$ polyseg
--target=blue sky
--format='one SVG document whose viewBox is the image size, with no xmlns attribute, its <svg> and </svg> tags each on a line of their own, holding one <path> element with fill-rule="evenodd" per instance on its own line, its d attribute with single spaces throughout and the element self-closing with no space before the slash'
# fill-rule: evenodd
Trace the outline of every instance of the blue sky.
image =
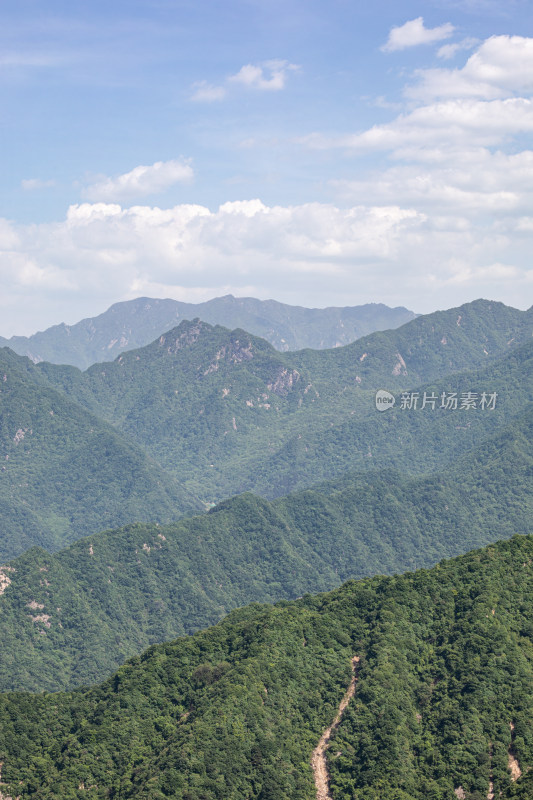
<svg viewBox="0 0 533 800">
<path fill-rule="evenodd" d="M 112 302 L 143 295 L 198 301 L 229 292 L 311 306 L 384 302 L 426 312 L 485 296 L 525 309 L 533 303 L 533 266 L 530 258 L 533 230 L 533 11 L 530 1 L 469 0 L 288 2 L 185 2 L 133 0 L 91 3 L 17 0 L 0 7 L 0 63 L 2 190 L 0 197 L 0 334 L 28 333 L 61 321 L 71 322 L 103 311 Z"/>
</svg>

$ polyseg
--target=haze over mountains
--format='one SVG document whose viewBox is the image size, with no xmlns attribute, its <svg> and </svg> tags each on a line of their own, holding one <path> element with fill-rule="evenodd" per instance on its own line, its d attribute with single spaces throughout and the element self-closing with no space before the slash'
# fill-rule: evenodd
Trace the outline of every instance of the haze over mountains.
<svg viewBox="0 0 533 800">
<path fill-rule="evenodd" d="M 238 298 L 228 295 L 197 304 L 185 303 L 168 299 L 141 298 L 115 304 L 97 317 L 85 319 L 74 325 L 60 324 L 28 337 L 16 336 L 6 339 L 0 336 L 0 346 L 6 346 L 36 362 L 44 360 L 61 364 L 71 364 L 83 369 L 97 362 L 113 360 L 123 351 L 141 347 L 185 320 L 197 318 L 214 325 L 219 324 L 229 328 L 241 328 L 264 338 L 280 351 L 294 350 L 306 347 L 319 349 L 341 346 L 374 331 L 397 327 L 414 318 L 416 314 L 402 307 L 392 308 L 382 304 L 371 304 L 342 308 L 311 309 L 283 304 L 273 300 L 261 301 L 254 298 Z"/>
</svg>

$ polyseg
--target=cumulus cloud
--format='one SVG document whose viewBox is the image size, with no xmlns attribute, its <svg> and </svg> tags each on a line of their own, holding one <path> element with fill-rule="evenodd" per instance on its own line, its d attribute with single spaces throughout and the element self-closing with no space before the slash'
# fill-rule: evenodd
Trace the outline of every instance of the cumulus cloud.
<svg viewBox="0 0 533 800">
<path fill-rule="evenodd" d="M 525 147 L 533 132 L 533 38 L 513 36 L 495 36 L 477 44 L 461 68 L 419 70 L 410 77 L 404 89 L 400 114 L 392 108 L 390 121 L 362 130 L 333 136 L 315 133 L 300 140 L 315 149 L 337 148 L 346 158 L 341 175 L 329 184 L 338 204 L 409 208 L 416 211 L 417 224 L 401 231 L 395 257 L 399 269 L 403 269 L 412 294 L 438 292 L 443 298 L 460 289 L 467 295 L 476 288 L 476 294 L 497 297 L 522 308 L 531 290 L 533 271 L 528 261 L 528 249 L 533 242 L 533 151 Z"/>
<path fill-rule="evenodd" d="M 393 262 L 404 233 L 420 225 L 423 219 L 413 210 L 396 207 L 379 208 L 353 207 L 346 209 L 315 203 L 289 207 L 267 206 L 258 200 L 224 203 L 216 212 L 199 205 L 181 205 L 166 210 L 144 205 L 124 208 L 114 203 L 84 203 L 72 206 L 63 222 L 24 226 L 3 222 L 0 226 L 0 294 L 13 300 L 19 292 L 29 299 L 23 308 L 14 301 L 12 323 L 17 323 L 19 333 L 24 320 L 33 327 L 39 319 L 38 302 L 47 307 L 79 308 L 79 317 L 90 312 L 86 300 L 104 303 L 132 297 L 156 287 L 165 287 L 164 295 L 190 299 L 226 293 L 229 286 L 235 294 L 275 295 L 302 302 L 302 291 L 323 300 L 323 282 L 338 282 L 338 298 L 344 300 L 350 285 L 360 298 L 364 282 L 368 298 L 375 296 L 369 287 L 372 280 L 368 266 Z M 3 335 L 10 323 L 9 316 L 3 315 Z M 32 307 L 32 286 L 35 303 Z"/>
<path fill-rule="evenodd" d="M 512 98 L 487 102 L 461 98 L 425 105 L 399 116 L 390 123 L 375 126 L 363 132 L 335 137 L 327 137 L 316 134 L 298 140 L 315 149 L 343 148 L 361 152 L 385 150 L 401 152 L 406 147 L 418 147 L 422 149 L 441 145 L 444 149 L 459 145 L 472 145 L 485 146 L 496 145 L 512 136 L 533 131 L 533 101 L 526 98 Z"/>
<path fill-rule="evenodd" d="M 455 151 L 451 157 L 449 151 L 435 150 L 428 154 L 427 164 L 423 166 L 419 163 L 401 164 L 359 180 L 338 180 L 334 182 L 335 188 L 346 201 L 357 202 L 363 198 L 372 203 L 391 203 L 397 201 L 400 191 L 404 202 L 431 215 L 447 215 L 448 220 L 462 218 L 462 226 L 479 224 L 479 219 L 488 215 L 514 215 L 527 212 L 533 202 L 533 151 L 528 151 L 509 155 L 500 151 L 494 153 L 487 149 Z"/>
<path fill-rule="evenodd" d="M 424 44 L 431 44 L 449 38 L 453 33 L 455 29 L 451 23 L 446 23 L 434 28 L 425 28 L 423 17 L 419 17 L 403 24 L 405 25 L 394 27 L 390 30 L 388 40 L 380 49 L 385 52 L 392 52 Z"/>
<path fill-rule="evenodd" d="M 255 64 L 245 64 L 237 73 L 227 77 L 223 85 L 216 86 L 203 81 L 193 84 L 193 93 L 190 99 L 196 102 L 211 102 L 225 99 L 231 86 L 239 85 L 253 90 L 264 91 L 279 91 L 285 88 L 288 74 L 292 71 L 298 71 L 300 67 L 285 60 L 275 59 Z"/>
<path fill-rule="evenodd" d="M 304 271 L 328 274 L 346 260 L 360 261 L 387 258 L 392 250 L 392 242 L 400 230 L 417 224 L 421 218 L 415 211 L 394 206 L 376 208 L 359 206 L 343 209 L 327 204 L 313 203 L 296 206 L 267 206 L 257 199 L 224 203 L 214 212 L 201 205 L 181 205 L 168 209 L 146 206 L 123 208 L 118 204 L 84 203 L 70 206 L 65 222 L 19 229 L 20 250 L 25 251 L 24 241 L 33 256 L 42 253 L 44 259 L 67 265 L 71 269 L 73 250 L 79 250 L 83 261 L 97 269 L 97 264 L 124 263 L 137 270 L 147 269 L 158 278 L 171 273 L 181 280 L 197 279 L 199 273 L 220 277 L 228 266 L 229 273 L 253 274 L 267 265 L 278 274 Z"/>
<path fill-rule="evenodd" d="M 389 107 L 390 121 L 367 129 L 333 137 L 317 134 L 304 138 L 309 147 L 340 148 L 348 156 L 341 178 L 329 184 L 336 203 L 312 203 L 290 206 L 269 206 L 258 199 L 224 203 L 215 211 L 199 205 L 181 205 L 165 209 L 149 205 L 131 205 L 131 199 L 162 190 L 193 175 L 191 166 L 185 161 L 160 162 L 116 177 L 99 179 L 86 189 L 87 201 L 71 207 L 63 221 L 39 225 L 16 225 L 0 219 L 0 304 L 4 328 L 0 333 L 27 332 L 61 320 L 64 307 L 71 308 L 71 322 L 103 309 L 112 302 L 145 294 L 197 301 L 219 294 L 251 295 L 307 305 L 350 304 L 375 301 L 406 305 L 418 311 L 458 304 L 480 296 L 493 297 L 523 308 L 533 283 L 529 254 L 533 243 L 533 150 L 523 146 L 533 132 L 533 39 L 499 35 L 480 43 L 460 68 L 418 71 L 411 77 L 402 97 L 400 111 Z M 245 66 L 222 86 L 224 94 L 242 89 L 267 92 L 281 89 L 292 66 L 284 62 Z M 217 100 L 216 88 L 202 83 L 205 99 Z M 56 315 L 40 321 L 41 307 Z"/>
<path fill-rule="evenodd" d="M 87 187 L 84 191 L 84 195 L 87 199 L 95 201 L 125 201 L 158 193 L 164 191 L 177 183 L 184 182 L 191 180 L 194 174 L 189 162 L 182 160 L 170 160 L 165 162 L 159 161 L 149 166 L 139 165 L 129 172 L 113 178 L 104 176 Z"/>
<path fill-rule="evenodd" d="M 478 97 L 487 99 L 512 96 L 533 91 L 533 39 L 519 36 L 500 35 L 491 37 L 482 43 L 461 69 L 436 69 L 420 70 L 416 74 L 419 79 L 417 83 L 408 87 L 406 93 L 408 97 L 422 102 L 443 97 Z"/>
<path fill-rule="evenodd" d="M 356 133 L 333 137 L 314 134 L 303 139 L 310 147 L 323 148 L 335 147 L 351 149 L 355 151 L 391 151 L 399 157 L 408 149 L 420 148 L 417 158 L 423 158 L 427 149 L 437 148 L 444 150 L 464 149 L 468 147 L 494 147 L 513 142 L 517 136 L 531 134 L 533 121 L 533 38 L 514 36 L 494 36 L 483 42 L 460 69 L 432 69 L 415 71 L 415 82 L 411 82 L 404 88 L 405 110 L 389 122 Z"/>
</svg>

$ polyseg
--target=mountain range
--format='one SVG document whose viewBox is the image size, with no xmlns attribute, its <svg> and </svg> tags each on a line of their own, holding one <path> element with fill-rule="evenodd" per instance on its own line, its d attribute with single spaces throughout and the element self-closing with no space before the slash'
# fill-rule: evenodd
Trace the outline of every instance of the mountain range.
<svg viewBox="0 0 533 800">
<path fill-rule="evenodd" d="M 0 604 L 0 689 L 65 688 L 102 679 L 127 658 L 150 644 L 207 627 L 235 607 L 254 601 L 269 602 L 333 588 L 348 578 L 429 566 L 440 559 L 518 532 L 530 533 L 533 483 L 533 341 L 525 341 L 477 371 L 454 373 L 416 391 L 440 396 L 442 387 L 497 394 L 494 409 L 394 409 L 378 414 L 367 391 L 356 415 L 349 411 L 339 426 L 321 425 L 321 413 L 314 415 L 316 395 L 307 406 L 296 401 L 281 407 L 288 418 L 294 414 L 303 433 L 293 436 L 300 448 L 287 444 L 272 458 L 255 454 L 255 493 L 220 501 L 209 512 L 165 526 L 172 517 L 171 495 L 165 507 L 140 469 L 136 476 L 152 506 L 134 506 L 140 495 L 123 494 L 126 502 L 113 513 L 130 514 L 129 521 L 145 522 L 99 533 L 98 514 L 111 508 L 105 482 L 113 477 L 119 485 L 134 461 L 124 463 L 124 449 L 118 449 L 114 468 L 108 451 L 109 472 L 98 468 L 99 450 L 95 454 L 95 477 L 76 468 L 73 478 L 93 482 L 76 508 L 69 492 L 70 513 L 79 515 L 85 529 L 92 523 L 92 535 L 51 556 L 61 547 L 60 538 L 31 542 L 31 530 L 20 523 L 27 539 L 4 535 L 3 548 L 26 553 L 9 563 L 2 573 L 8 588 Z M 89 397 L 88 406 L 100 408 L 108 401 L 142 410 L 148 401 L 157 402 L 141 419 L 162 421 L 163 432 L 179 425 L 184 406 L 162 413 L 175 385 L 192 386 L 222 378 L 210 395 L 226 400 L 219 387 L 230 384 L 235 394 L 250 382 L 285 367 L 278 361 L 286 357 L 261 340 L 198 322 L 185 324 L 147 348 L 120 357 L 115 364 L 81 373 L 75 369 L 32 363 L 11 353 L 11 362 L 26 370 L 21 376 L 39 391 L 53 392 L 47 381 L 62 382 L 69 397 Z M 181 465 L 184 484 L 190 464 L 207 445 L 194 438 L 174 462 Z M 376 364 L 377 381 L 389 373 L 391 345 Z M 157 469 L 140 445 L 147 442 L 140 422 L 136 454 Z M 223 456 L 234 478 L 241 458 L 228 450 Z M 180 480 L 161 470 L 159 491 Z M 43 468 L 55 476 L 50 450 L 42 452 Z M 188 512 L 182 496 L 173 519 Z M 12 448 L 22 459 L 26 438 Z M 289 475 L 292 494 L 280 497 Z M 254 440 L 257 431 L 251 425 L 243 438 Z M 41 503 L 52 501 L 44 482 Z M 223 344 L 225 357 L 209 361 Z M 62 545 L 81 537 L 72 530 Z M 36 463 L 36 451 L 28 450 L 28 463 Z M 205 376 L 206 363 L 221 363 Z M 57 415 L 44 414 L 44 423 L 51 424 Z M 53 486 L 59 507 L 62 487 Z M 93 413 L 74 406 L 82 417 Z"/>
<path fill-rule="evenodd" d="M 34 366 L 5 348 L 0 353 L 0 518 L 3 532 L 0 541 L 0 562 L 22 552 L 35 544 L 53 551 L 83 535 L 134 520 L 169 521 L 184 513 L 204 508 L 140 448 L 101 419 L 88 412 L 63 393 L 32 379 L 28 370 Z"/>
<path fill-rule="evenodd" d="M 83 536 L 131 522 L 148 521 L 163 523 L 207 508 L 232 495 L 249 490 L 271 499 L 350 472 L 392 467 L 414 474 L 441 468 L 492 433 L 533 401 L 532 371 L 533 311 L 521 312 L 496 303 L 478 301 L 459 308 L 420 317 L 396 330 L 376 333 L 341 348 L 280 353 L 266 341 L 241 330 L 232 331 L 200 321 L 184 322 L 143 348 L 123 353 L 114 362 L 91 366 L 85 373 L 74 367 L 32 362 L 5 348 L 0 351 L 1 461 L 0 516 L 6 530 L 0 546 L 0 560 L 12 559 L 33 543 L 54 551 Z M 498 394 L 494 410 L 402 409 L 400 402 L 385 414 L 376 413 L 374 397 L 380 387 L 397 393 L 416 389 L 417 394 L 472 391 Z"/>
<path fill-rule="evenodd" d="M 274 800 L 322 797 L 337 800 L 479 800 L 488 796 L 529 800 L 533 796 L 531 718 L 533 663 L 531 615 L 533 475 L 533 314 L 481 299 L 328 349 L 284 350 L 240 327 L 233 330 L 198 318 L 180 322 L 144 345 L 84 370 L 0 350 L 0 692 L 0 800 L 104 798 Z M 375 408 L 378 389 L 394 400 L 383 414 Z"/>
<path fill-rule="evenodd" d="M 73 325 L 60 324 L 29 336 L 0 337 L 0 346 L 6 346 L 36 362 L 44 360 L 54 363 L 69 364 L 85 369 L 93 363 L 113 360 L 124 350 L 142 347 L 183 321 L 199 318 L 206 322 L 232 328 L 242 328 L 267 340 L 277 349 L 283 351 L 307 347 L 320 349 L 341 346 L 374 331 L 397 327 L 414 318 L 414 313 L 402 307 L 392 308 L 382 304 L 371 304 L 341 308 L 311 309 L 288 305 L 272 300 L 261 301 L 254 298 L 238 298 L 228 295 L 197 304 L 186 303 L 168 299 L 139 298 L 115 304 L 97 317 L 85 319 Z"/>
</svg>

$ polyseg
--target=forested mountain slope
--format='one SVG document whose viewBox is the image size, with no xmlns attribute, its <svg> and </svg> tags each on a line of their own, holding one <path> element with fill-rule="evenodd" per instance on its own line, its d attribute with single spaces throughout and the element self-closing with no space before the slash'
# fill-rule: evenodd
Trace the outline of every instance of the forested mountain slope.
<svg viewBox="0 0 533 800">
<path fill-rule="evenodd" d="M 335 350 L 278 354 L 268 343 L 241 330 L 231 331 L 199 321 L 184 323 L 141 350 L 125 353 L 111 364 L 95 365 L 84 373 L 43 363 L 34 368 L 36 379 L 48 381 L 127 434 L 193 493 L 209 504 L 235 493 L 252 490 L 270 498 L 340 474 L 344 471 L 372 467 L 384 461 L 414 473 L 438 467 L 492 431 L 533 398 L 533 312 L 517 312 L 500 304 L 478 301 L 459 308 L 418 318 L 398 330 L 376 334 Z M 469 413 L 467 426 L 453 413 L 404 413 L 398 407 L 384 416 L 375 413 L 374 394 L 380 387 L 396 393 L 418 387 L 422 398 L 424 388 L 458 393 L 473 389 L 499 393 L 497 413 Z M 500 359 L 513 355 L 523 341 L 524 350 L 504 367 L 493 366 Z M 476 375 L 456 375 L 458 370 L 477 370 Z M 512 385 L 504 383 L 506 370 L 512 372 Z M 452 451 L 440 444 L 449 438 Z"/>
<path fill-rule="evenodd" d="M 13 694 L 0 696 L 0 756 L 4 794 L 24 800 L 122 797 L 156 800 L 314 800 L 316 795 L 310 761 L 313 749 L 332 720 L 351 680 L 351 658 L 359 657 L 356 688 L 327 752 L 333 800 L 481 800 L 493 791 L 495 797 L 529 797 L 533 760 L 532 697 L 533 667 L 533 538 L 519 536 L 413 574 L 351 581 L 334 592 L 271 607 L 254 605 L 236 611 L 210 630 L 150 649 L 124 666 L 103 685 L 69 694 L 39 695 Z"/>
<path fill-rule="evenodd" d="M 498 302 L 478 300 L 459 307 L 420 316 L 395 330 L 383 331 L 368 335 L 345 347 L 330 351 L 305 351 L 289 354 L 296 367 L 316 375 L 315 382 L 319 390 L 351 380 L 355 381 L 361 389 L 391 388 L 418 385 L 436 380 L 449 373 L 481 368 L 494 359 L 500 358 L 518 345 L 531 340 L 533 333 L 533 306 L 527 311 L 518 311 Z"/>
<path fill-rule="evenodd" d="M 202 303 L 193 304 L 167 299 L 140 298 L 115 304 L 98 317 L 85 319 L 74 325 L 60 324 L 28 337 L 16 336 L 6 339 L 0 337 L 0 346 L 10 346 L 14 351 L 35 361 L 47 361 L 60 364 L 71 364 L 84 369 L 94 363 L 115 359 L 121 352 L 143 346 L 183 321 L 198 318 L 214 325 L 219 324 L 229 328 L 242 328 L 266 339 L 280 351 L 309 347 L 319 349 L 343 345 L 374 331 L 395 328 L 414 318 L 415 314 L 402 307 L 390 308 L 382 304 L 369 304 L 355 307 L 314 309 L 288 305 L 271 300 L 263 301 L 252 298 L 238 298 L 228 295 Z"/>
<path fill-rule="evenodd" d="M 209 513 L 168 526 L 134 525 L 86 538 L 54 556 L 36 547 L 2 568 L 4 591 L 0 599 L 0 689 L 57 689 L 97 681 L 149 644 L 195 631 L 217 621 L 232 608 L 254 601 L 269 602 L 333 588 L 348 578 L 431 566 L 440 559 L 515 533 L 531 533 L 533 514 L 533 411 L 531 407 L 506 428 L 438 474 L 409 478 L 391 470 L 350 476 L 272 502 L 247 494 L 222 502 Z"/>
<path fill-rule="evenodd" d="M 137 520 L 168 521 L 203 507 L 176 480 L 164 472 L 139 446 L 55 389 L 35 381 L 31 363 L 14 355 L 8 350 L 0 350 L 0 516 L 2 528 L 0 539 L 0 563 L 37 544 L 49 550 L 56 550 L 89 533 Z"/>
<path fill-rule="evenodd" d="M 395 406 L 383 413 L 375 413 L 374 394 L 367 398 L 367 407 L 346 415 L 340 415 L 338 421 L 326 425 L 302 426 L 301 433 L 290 436 L 276 452 L 270 454 L 254 478 L 253 490 L 265 496 L 277 496 L 295 491 L 320 480 L 329 480 L 351 470 L 394 469 L 413 474 L 437 470 L 454 461 L 470 449 L 477 446 L 533 401 L 533 339 L 513 349 L 510 353 L 478 370 L 446 374 L 428 384 L 413 386 L 404 394 L 406 401 L 402 406 L 402 391 L 395 390 Z M 474 399 L 473 408 L 461 408 L 462 397 L 470 392 Z M 457 408 L 442 408 L 454 393 L 457 400 Z M 487 399 L 494 393 L 494 404 L 481 405 L 484 392 Z M 435 399 L 424 407 L 424 396 Z"/>
<path fill-rule="evenodd" d="M 442 468 L 495 433 L 533 400 L 533 339 L 526 323 L 508 340 L 510 322 L 507 308 L 494 303 L 493 316 L 483 323 L 486 307 L 476 303 L 439 316 L 431 327 L 420 317 L 399 331 L 380 334 L 372 363 L 358 353 L 359 343 L 326 352 L 278 353 L 263 339 L 199 322 L 185 323 L 142 350 L 126 353 L 113 363 L 95 366 L 83 374 L 75 368 L 33 363 L 4 348 L 0 353 L 1 458 L 0 512 L 3 528 L 0 556 L 3 561 L 36 544 L 53 551 L 89 533 L 133 521 L 169 521 L 240 492 L 253 491 L 272 499 L 326 480 L 338 480 L 347 472 L 392 468 L 414 474 Z M 454 391 L 498 394 L 494 409 L 440 410 L 440 396 Z M 477 363 L 480 357 L 488 362 L 475 372 L 447 374 L 442 356 L 434 363 L 434 327 L 442 339 L 447 328 L 452 363 Z M 415 363 L 427 360 L 431 367 L 413 370 L 406 354 L 404 369 L 393 376 L 396 342 L 386 338 L 403 335 L 416 351 Z M 398 401 L 385 415 L 375 412 L 375 388 L 391 389 Z M 401 390 L 415 389 L 421 399 L 417 409 L 401 408 Z M 468 321 L 468 352 L 465 356 L 463 334 L 454 339 L 458 316 Z M 420 408 L 424 392 L 438 396 L 437 407 Z M 419 386 L 410 382 L 421 373 L 433 375 L 431 383 Z M 372 369 L 362 377 L 357 374 L 368 361 Z M 505 356 L 485 355 L 489 347 Z M 475 340 L 478 323 L 485 333 Z"/>
</svg>

